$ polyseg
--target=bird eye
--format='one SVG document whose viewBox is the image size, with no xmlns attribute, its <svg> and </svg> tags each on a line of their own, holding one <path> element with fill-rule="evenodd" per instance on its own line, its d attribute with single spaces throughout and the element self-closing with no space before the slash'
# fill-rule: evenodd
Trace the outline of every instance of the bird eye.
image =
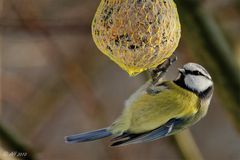
<svg viewBox="0 0 240 160">
<path fill-rule="evenodd" d="M 192 74 L 197 75 L 202 75 L 202 73 L 198 71 L 193 71 Z"/>
</svg>

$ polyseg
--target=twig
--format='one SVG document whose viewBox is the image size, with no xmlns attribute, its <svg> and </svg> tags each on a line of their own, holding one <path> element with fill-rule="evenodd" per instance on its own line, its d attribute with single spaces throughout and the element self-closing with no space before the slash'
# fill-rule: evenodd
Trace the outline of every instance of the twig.
<svg viewBox="0 0 240 160">
<path fill-rule="evenodd" d="M 203 160 L 202 154 L 201 153 L 189 129 L 187 129 L 175 135 L 174 138 L 178 147 L 179 150 L 183 158 L 183 159 L 188 160 Z"/>
<path fill-rule="evenodd" d="M 2 144 L 6 147 L 9 152 L 22 153 L 24 153 L 25 156 L 23 157 L 18 157 L 19 159 L 23 158 L 24 159 L 33 160 L 35 159 L 33 153 L 26 145 L 21 142 L 14 136 L 9 132 L 8 132 L 6 128 L 1 125 L 3 124 L 0 124 L 0 135 Z"/>
</svg>

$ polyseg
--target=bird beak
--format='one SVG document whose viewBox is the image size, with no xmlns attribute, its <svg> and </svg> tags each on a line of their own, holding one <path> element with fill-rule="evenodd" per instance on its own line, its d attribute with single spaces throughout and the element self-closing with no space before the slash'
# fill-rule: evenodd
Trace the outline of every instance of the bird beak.
<svg viewBox="0 0 240 160">
<path fill-rule="evenodd" d="M 182 68 L 178 68 L 178 70 L 180 73 L 185 74 L 185 70 Z"/>
</svg>

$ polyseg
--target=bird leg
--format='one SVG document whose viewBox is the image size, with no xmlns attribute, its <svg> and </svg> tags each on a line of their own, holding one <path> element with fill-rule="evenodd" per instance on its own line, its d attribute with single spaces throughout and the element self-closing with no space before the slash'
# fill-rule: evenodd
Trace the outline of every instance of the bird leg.
<svg viewBox="0 0 240 160">
<path fill-rule="evenodd" d="M 149 86 L 148 86 L 146 90 L 148 94 L 152 95 L 156 95 L 157 94 L 163 90 L 166 89 L 166 86 L 162 83 L 160 86 L 158 82 L 159 82 L 161 78 L 165 75 L 169 68 L 177 59 L 176 55 L 173 55 L 167 59 L 164 63 L 158 66 L 153 70 L 151 72 L 152 81 Z"/>
<path fill-rule="evenodd" d="M 177 57 L 174 53 L 171 57 L 167 58 L 163 64 L 158 65 L 155 69 L 151 71 L 152 83 L 154 85 L 166 74 L 170 66 L 177 60 Z"/>
</svg>

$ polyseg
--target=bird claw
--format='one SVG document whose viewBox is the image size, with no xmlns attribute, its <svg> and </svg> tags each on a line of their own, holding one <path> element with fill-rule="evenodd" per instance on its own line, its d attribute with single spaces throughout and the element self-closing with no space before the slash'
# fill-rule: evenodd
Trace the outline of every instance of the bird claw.
<svg viewBox="0 0 240 160">
<path fill-rule="evenodd" d="M 171 57 L 167 58 L 167 60 L 163 61 L 165 62 L 159 65 L 153 70 L 151 71 L 151 75 L 153 83 L 154 84 L 156 84 L 159 80 L 160 79 L 165 75 L 171 65 L 177 61 L 177 57 L 174 53 Z"/>
</svg>

